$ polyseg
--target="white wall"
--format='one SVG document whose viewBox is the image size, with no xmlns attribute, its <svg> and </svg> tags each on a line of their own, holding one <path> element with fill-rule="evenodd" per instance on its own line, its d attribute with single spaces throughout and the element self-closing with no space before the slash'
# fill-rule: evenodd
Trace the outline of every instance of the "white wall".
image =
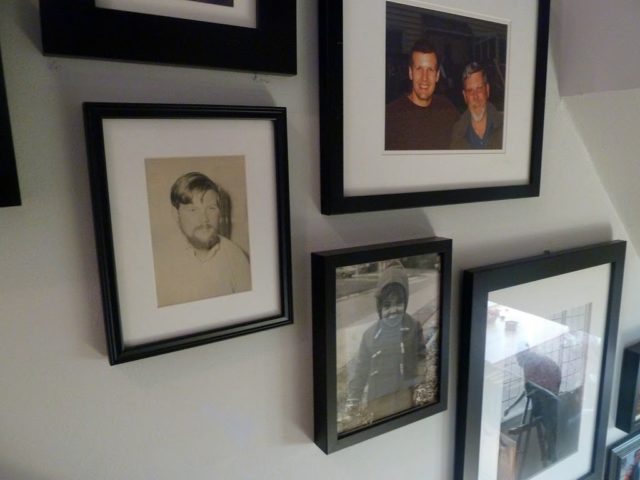
<svg viewBox="0 0 640 480">
<path fill-rule="evenodd" d="M 329 217 L 319 214 L 317 43 L 315 2 L 298 1 L 299 75 L 290 78 L 210 70 L 43 57 L 40 53 L 37 0 L 1 0 L 0 5 L 0 34 L 23 200 L 23 207 L 0 209 L 0 478 L 18 480 L 154 479 L 369 479 L 408 478 L 449 479 L 452 471 L 456 396 L 459 277 L 462 269 L 534 254 L 627 236 L 558 92 L 553 63 L 550 67 L 541 194 L 539 198 Z M 82 101 L 114 101 L 271 105 L 288 107 L 295 308 L 295 325 L 114 367 L 107 363 L 92 223 L 81 111 Z M 310 251 L 434 235 L 454 238 L 454 267 L 450 389 L 450 405 L 448 411 L 326 457 L 313 443 L 312 403 Z M 638 320 L 640 269 L 636 251 L 629 245 L 621 324 L 621 345 L 640 339 Z M 610 441 L 622 433 L 611 428 Z"/>
</svg>

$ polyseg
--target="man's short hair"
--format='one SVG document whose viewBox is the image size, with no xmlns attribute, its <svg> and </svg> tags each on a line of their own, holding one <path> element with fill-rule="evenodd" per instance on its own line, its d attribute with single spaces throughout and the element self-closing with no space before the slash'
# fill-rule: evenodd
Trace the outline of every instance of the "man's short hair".
<svg viewBox="0 0 640 480">
<path fill-rule="evenodd" d="M 488 84 L 488 80 L 486 72 L 484 67 L 480 64 L 476 62 L 471 62 L 463 68 L 462 77 L 462 83 L 464 88 L 465 81 L 473 74 L 480 72 L 482 72 L 484 84 Z"/>
<path fill-rule="evenodd" d="M 217 184 L 213 182 L 210 178 L 203 174 L 198 172 L 190 172 L 179 177 L 174 183 L 171 189 L 170 197 L 172 205 L 177 209 L 183 204 L 191 204 L 195 195 L 204 196 L 208 190 L 214 191 L 218 196 L 218 203 L 220 200 L 220 189 Z"/>
<path fill-rule="evenodd" d="M 433 53 L 436 57 L 437 62 L 438 60 L 438 55 L 436 50 L 433 44 L 426 38 L 422 37 L 417 40 L 413 45 L 410 54 L 410 65 L 412 61 L 412 56 L 414 52 L 428 54 Z"/>
</svg>

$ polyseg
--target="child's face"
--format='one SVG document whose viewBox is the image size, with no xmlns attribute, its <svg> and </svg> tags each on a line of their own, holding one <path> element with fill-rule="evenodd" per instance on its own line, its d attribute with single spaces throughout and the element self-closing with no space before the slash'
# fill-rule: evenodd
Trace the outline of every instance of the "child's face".
<svg viewBox="0 0 640 480">
<path fill-rule="evenodd" d="M 399 324 L 403 317 L 405 307 L 403 295 L 396 291 L 390 291 L 382 301 L 380 313 L 382 321 L 391 326 L 395 326 Z"/>
</svg>

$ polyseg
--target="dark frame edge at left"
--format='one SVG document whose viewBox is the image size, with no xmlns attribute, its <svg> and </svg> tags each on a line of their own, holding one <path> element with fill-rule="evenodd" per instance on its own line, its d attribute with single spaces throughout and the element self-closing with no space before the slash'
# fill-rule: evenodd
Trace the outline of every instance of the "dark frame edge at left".
<svg viewBox="0 0 640 480">
<path fill-rule="evenodd" d="M 452 240 L 446 238 L 432 237 L 426 238 L 311 253 L 312 274 L 314 403 L 314 441 L 320 449 L 329 454 L 444 411 L 448 408 L 450 310 L 451 288 Z M 336 267 L 372 261 L 431 253 L 441 255 L 440 317 L 442 332 L 440 341 L 439 390 L 438 401 L 432 404 L 404 411 L 356 431 L 343 434 L 337 433 L 336 368 L 336 313 L 335 306 L 336 296 L 335 275 Z"/>
<path fill-rule="evenodd" d="M 189 348 L 257 332 L 293 323 L 292 273 L 289 207 L 287 121 L 286 108 L 241 106 L 95 103 L 89 102 L 83 104 L 86 144 L 91 189 L 93 220 L 109 361 L 111 365 L 127 362 Z M 122 331 L 110 209 L 102 121 L 109 118 L 164 119 L 188 118 L 193 119 L 222 118 L 237 119 L 257 119 L 271 121 L 274 127 L 274 151 L 276 175 L 277 223 L 281 311 L 275 315 L 228 326 L 126 347 Z"/>
<path fill-rule="evenodd" d="M 10 116 L 2 63 L 2 56 L 0 51 L 0 207 L 4 207 L 17 206 L 21 205 L 21 198 L 17 171 L 15 151 L 13 141 Z"/>
</svg>

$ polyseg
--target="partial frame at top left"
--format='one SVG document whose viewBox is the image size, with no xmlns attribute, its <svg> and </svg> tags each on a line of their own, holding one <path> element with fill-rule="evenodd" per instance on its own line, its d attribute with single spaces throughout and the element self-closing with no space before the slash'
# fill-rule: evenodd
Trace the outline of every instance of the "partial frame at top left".
<svg viewBox="0 0 640 480">
<path fill-rule="evenodd" d="M 40 11 L 43 54 L 48 55 L 73 56 L 150 63 L 193 66 L 292 75 L 297 74 L 296 21 L 296 0 L 238 0 L 222 3 L 169 0 L 140 1 L 112 0 L 40 0 Z M 255 26 L 242 26 L 228 21 L 229 14 L 245 5 L 254 13 Z M 205 21 L 206 15 L 192 15 L 193 11 L 213 14 Z M 136 6 L 146 4 L 150 6 L 141 10 Z M 163 4 L 167 8 L 159 9 Z"/>
<path fill-rule="evenodd" d="M 21 200 L 15 160 L 15 153 L 12 138 L 10 118 L 1 59 L 0 60 L 0 207 L 16 206 L 21 205 Z"/>
</svg>

